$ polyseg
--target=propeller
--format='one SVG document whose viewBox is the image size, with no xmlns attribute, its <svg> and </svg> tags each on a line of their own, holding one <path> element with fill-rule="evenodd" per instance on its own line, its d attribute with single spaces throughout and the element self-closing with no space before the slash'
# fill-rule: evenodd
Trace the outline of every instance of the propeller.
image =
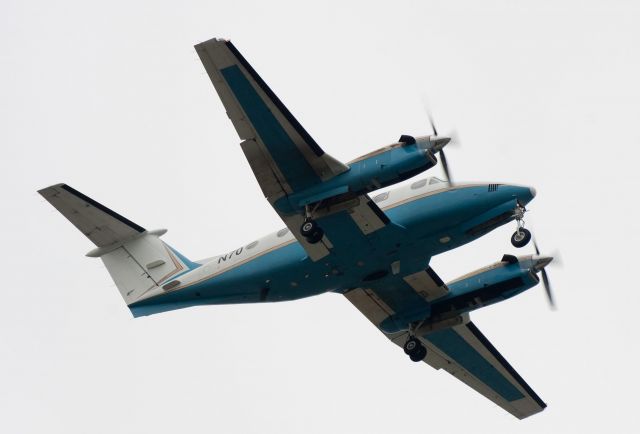
<svg viewBox="0 0 640 434">
<path fill-rule="evenodd" d="M 431 113 L 425 106 L 425 109 L 433 134 L 436 138 L 436 145 L 438 150 L 440 154 L 440 158 L 443 170 L 447 181 L 449 185 L 453 185 L 451 174 L 445 153 L 443 147 L 451 141 L 453 145 L 457 143 L 457 134 L 453 133 L 447 138 L 438 138 L 438 133 Z M 441 143 L 437 142 L 441 141 Z"/>
<path fill-rule="evenodd" d="M 539 269 L 540 273 L 541 273 L 543 285 L 545 289 L 549 303 L 551 308 L 555 310 L 556 306 L 552 292 L 550 283 L 545 267 L 549 263 L 550 263 L 553 257 L 541 257 L 539 248 L 534 238 L 533 243 L 535 249 L 536 255 L 540 258 L 538 259 L 539 263 L 536 265 L 536 269 Z"/>
</svg>

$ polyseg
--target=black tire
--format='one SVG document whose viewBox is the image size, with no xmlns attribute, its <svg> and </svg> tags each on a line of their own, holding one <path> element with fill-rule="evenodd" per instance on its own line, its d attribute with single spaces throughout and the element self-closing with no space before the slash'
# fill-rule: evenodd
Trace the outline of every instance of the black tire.
<svg viewBox="0 0 640 434">
<path fill-rule="evenodd" d="M 313 236 L 319 228 L 317 224 L 314 220 L 308 219 L 301 225 L 300 231 L 301 235 L 308 238 Z"/>
<path fill-rule="evenodd" d="M 323 237 L 324 236 L 324 232 L 321 228 L 317 227 L 315 232 L 309 236 L 306 237 L 307 241 L 311 244 L 315 244 L 319 242 Z"/>
<path fill-rule="evenodd" d="M 511 241 L 512 245 L 517 248 L 522 248 L 528 244 L 532 237 L 530 231 L 524 228 L 522 228 L 512 234 Z"/>
<path fill-rule="evenodd" d="M 414 352 L 409 355 L 411 360 L 414 362 L 419 362 L 421 361 L 426 357 L 427 353 L 427 349 L 421 344 Z"/>
<path fill-rule="evenodd" d="M 405 343 L 403 346 L 403 351 L 404 349 L 405 354 L 409 355 L 417 349 L 422 345 L 419 340 L 414 337 L 410 337 Z"/>
</svg>

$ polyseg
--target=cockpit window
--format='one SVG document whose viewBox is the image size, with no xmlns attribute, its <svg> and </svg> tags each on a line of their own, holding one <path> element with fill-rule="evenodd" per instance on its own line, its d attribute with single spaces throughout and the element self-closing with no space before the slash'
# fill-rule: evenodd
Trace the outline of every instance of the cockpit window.
<svg viewBox="0 0 640 434">
<path fill-rule="evenodd" d="M 387 199 L 389 195 L 389 192 L 384 192 L 374 197 L 373 200 L 376 203 L 381 202 Z"/>
<path fill-rule="evenodd" d="M 427 183 L 427 179 L 423 179 L 415 182 L 412 184 L 411 185 L 411 189 L 418 189 L 424 187 Z"/>
</svg>

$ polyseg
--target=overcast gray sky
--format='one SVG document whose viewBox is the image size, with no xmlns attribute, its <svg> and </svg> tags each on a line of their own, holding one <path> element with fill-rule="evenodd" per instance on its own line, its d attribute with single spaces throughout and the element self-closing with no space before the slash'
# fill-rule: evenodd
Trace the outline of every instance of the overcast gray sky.
<svg viewBox="0 0 640 434">
<path fill-rule="evenodd" d="M 637 310 L 640 303 L 637 268 L 640 117 L 640 3 L 635 1 L 331 2 L 310 6 L 298 1 L 159 2 L 1 1 L 0 8 L 0 174 L 5 191 L 0 219 L 4 289 L 0 311 L 0 430 L 9 433 L 282 433 L 569 432 L 638 431 L 637 400 L 639 356 Z M 444 372 L 411 362 L 341 296 L 330 294 L 284 304 L 200 307 L 133 320 L 101 262 L 83 256 L 93 245 L 36 193 L 37 189 L 64 181 L 147 228 L 169 228 L 164 239 L 193 260 L 228 251 L 283 226 L 262 195 L 238 145 L 238 138 L 192 46 L 213 37 L 230 38 L 322 147 L 343 162 L 398 139 L 402 133 L 421 135 L 430 132 L 421 99 L 426 97 L 442 134 L 456 128 L 463 145 L 448 152 L 453 176 L 460 181 L 496 181 L 536 186 L 538 191 L 527 220 L 544 251 L 561 250 L 565 267 L 549 269 L 559 309 L 550 313 L 541 287 L 472 315 L 474 322 L 550 406 L 543 413 L 521 422 Z M 433 259 L 432 264 L 445 281 L 494 261 L 512 249 L 510 224 L 471 244 Z"/>
</svg>

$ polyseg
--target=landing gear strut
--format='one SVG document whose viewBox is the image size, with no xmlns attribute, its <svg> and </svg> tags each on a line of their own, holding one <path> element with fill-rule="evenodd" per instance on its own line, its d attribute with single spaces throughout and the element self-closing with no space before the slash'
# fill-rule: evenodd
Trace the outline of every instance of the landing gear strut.
<svg viewBox="0 0 640 434">
<path fill-rule="evenodd" d="M 405 354 L 409 355 L 410 359 L 415 362 L 420 362 L 425 358 L 427 354 L 427 350 L 421 342 L 417 338 L 412 336 L 406 341 L 403 347 Z"/>
<path fill-rule="evenodd" d="M 524 215 L 526 211 L 526 208 L 518 202 L 516 207 L 514 211 L 514 215 L 517 225 L 517 230 L 513 234 L 511 238 L 511 242 L 514 247 L 519 248 L 526 246 L 531 239 L 532 235 L 531 235 L 530 231 L 524 228 Z"/>
</svg>

